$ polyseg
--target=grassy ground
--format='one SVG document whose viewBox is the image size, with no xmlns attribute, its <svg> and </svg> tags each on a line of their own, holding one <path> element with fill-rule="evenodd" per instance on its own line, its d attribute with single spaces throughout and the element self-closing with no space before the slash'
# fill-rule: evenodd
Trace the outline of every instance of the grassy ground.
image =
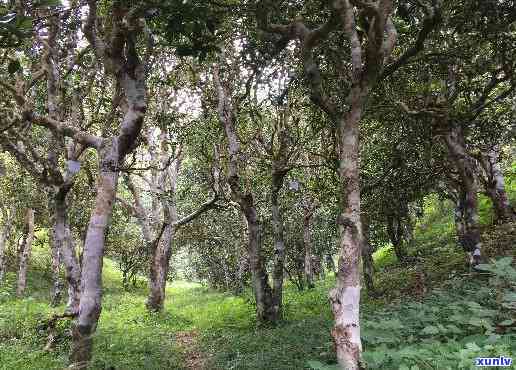
<svg viewBox="0 0 516 370">
<path fill-rule="evenodd" d="M 249 294 L 237 297 L 211 290 L 197 284 L 174 282 L 167 289 L 166 311 L 161 314 L 148 314 L 144 306 L 146 288 L 136 288 L 128 292 L 121 289 L 120 276 L 112 262 L 106 259 L 104 273 L 105 292 L 103 310 L 96 336 L 93 369 L 174 369 L 197 368 L 203 364 L 206 369 L 330 369 L 335 360 L 329 333 L 332 322 L 326 295 L 335 282 L 332 277 L 318 282 L 314 290 L 299 292 L 288 285 L 285 294 L 285 321 L 276 328 L 257 328 L 254 318 L 254 308 Z M 411 254 L 420 258 L 419 271 L 424 271 L 426 288 L 433 288 L 422 298 L 417 292 L 416 267 L 400 266 L 387 247 L 376 254 L 377 286 L 385 295 L 374 299 L 363 296 L 362 318 L 365 358 L 370 368 L 393 369 L 470 369 L 476 356 L 500 355 L 513 357 L 516 353 L 516 336 L 513 331 L 498 324 L 510 319 L 511 312 L 500 309 L 495 288 L 484 276 L 471 275 L 464 269 L 464 256 L 453 244 L 453 231 L 447 209 L 435 209 L 416 227 L 417 242 Z M 41 321 L 53 312 L 60 312 L 62 307 L 52 309 L 48 307 L 49 276 L 35 265 L 29 277 L 27 298 L 19 300 L 13 297 L 15 275 L 9 272 L 7 282 L 0 289 L 0 369 L 62 369 L 65 365 L 69 342 L 66 336 L 66 323 L 60 325 L 62 336 L 54 352 L 45 352 L 46 333 L 38 328 Z M 515 224 L 491 229 L 484 239 L 491 254 L 514 254 Z M 427 207 L 441 207 L 433 200 Z"/>
</svg>

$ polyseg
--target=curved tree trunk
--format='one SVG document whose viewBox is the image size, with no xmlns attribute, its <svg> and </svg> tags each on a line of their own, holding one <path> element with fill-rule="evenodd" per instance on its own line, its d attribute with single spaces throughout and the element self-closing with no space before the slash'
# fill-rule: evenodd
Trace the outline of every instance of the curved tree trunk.
<svg viewBox="0 0 516 370">
<path fill-rule="evenodd" d="M 19 255 L 19 266 L 17 282 L 17 288 L 16 293 L 18 297 L 22 297 L 25 292 L 28 266 L 31 253 L 32 245 L 34 237 L 35 226 L 34 223 L 34 215 L 35 213 L 33 209 L 28 209 L 26 215 L 26 220 L 25 233 Z"/>
<path fill-rule="evenodd" d="M 467 153 L 462 127 L 455 123 L 450 122 L 448 131 L 444 137 L 449 156 L 459 175 L 461 188 L 459 192 L 461 198 L 460 203 L 460 209 L 456 212 L 461 212 L 463 217 L 463 230 L 457 230 L 460 244 L 465 251 L 469 253 L 471 265 L 475 265 L 480 262 L 481 254 L 481 243 L 478 210 L 478 202 L 477 193 L 478 189 L 476 179 L 476 170 L 472 159 Z"/>
<path fill-rule="evenodd" d="M 136 142 L 140 134 L 147 109 L 146 62 L 141 60 L 137 50 L 136 30 L 141 30 L 142 24 L 137 16 L 124 17 L 132 12 L 116 1 L 113 5 L 113 27 L 119 31 L 108 46 L 97 33 L 97 26 L 100 20 L 97 16 L 97 2 L 93 0 L 88 1 L 89 12 L 84 27 L 84 34 L 108 73 L 115 77 L 123 93 L 124 102 L 122 109 L 124 115 L 117 134 L 107 138 L 94 138 L 99 160 L 99 171 L 94 208 L 89 221 L 82 257 L 81 292 L 79 312 L 72 329 L 72 346 L 70 356 L 71 366 L 77 369 L 87 368 L 92 356 L 93 338 L 101 311 L 102 289 L 102 270 L 106 231 L 112 212 L 120 169 L 127 154 L 134 150 Z M 133 27 L 134 31 L 127 31 Z"/>
<path fill-rule="evenodd" d="M 75 368 L 86 368 L 91 358 L 94 333 L 96 329 L 101 310 L 102 288 L 102 271 L 106 229 L 110 219 L 116 192 L 118 177 L 118 171 L 110 170 L 111 163 L 120 163 L 116 152 L 101 157 L 101 169 L 95 202 L 95 206 L 88 225 L 82 260 L 81 294 L 78 317 L 72 331 L 73 337 L 71 352 L 71 361 Z"/>
<path fill-rule="evenodd" d="M 162 234 L 156 236 L 152 250 L 149 280 L 149 295 L 146 304 L 147 308 L 152 311 L 160 311 L 164 309 L 165 294 L 171 255 L 172 255 L 172 243 L 175 233 L 177 218 L 177 212 L 175 202 L 175 193 L 177 184 L 177 180 L 181 163 L 181 147 L 179 146 L 176 151 L 175 155 L 176 159 L 173 161 L 172 166 L 167 167 L 167 163 L 170 155 L 165 151 L 162 153 L 160 162 L 165 169 L 163 175 L 158 176 L 156 187 L 157 189 L 168 190 L 168 198 L 160 197 L 163 218 Z M 161 139 L 166 143 L 166 139 L 165 132 L 161 132 Z M 166 144 L 163 143 L 162 148 L 166 148 Z"/>
<path fill-rule="evenodd" d="M 14 216 L 14 207 L 9 210 L 2 208 L 2 212 L 3 224 L 2 230 L 0 234 L 0 284 L 2 283 L 5 272 L 5 251 L 8 240 L 11 232 Z"/>
<path fill-rule="evenodd" d="M 82 369 L 87 367 L 92 355 L 93 336 L 101 313 L 102 285 L 102 272 L 106 230 L 111 216 L 115 199 L 120 166 L 128 152 L 132 150 L 134 144 L 141 130 L 146 109 L 144 74 L 143 67 L 139 66 L 135 70 L 137 81 L 128 76 L 124 76 L 122 83 L 129 106 L 128 107 L 121 125 L 120 135 L 108 139 L 104 139 L 98 150 L 100 168 L 94 209 L 89 220 L 82 258 L 81 293 L 78 316 L 74 324 L 72 332 L 72 345 L 70 359 L 73 367 Z"/>
<path fill-rule="evenodd" d="M 500 150 L 498 146 L 494 146 L 485 152 L 481 154 L 480 161 L 486 177 L 484 183 L 486 193 L 492 202 L 495 215 L 495 222 L 500 223 L 516 220 L 516 213 L 510 203 L 506 193 L 504 176 L 499 164 Z"/>
<path fill-rule="evenodd" d="M 239 161 L 240 143 L 234 125 L 234 118 L 235 113 L 232 106 L 232 99 L 226 82 L 221 80 L 219 66 L 215 65 L 213 75 L 218 97 L 218 108 L 219 120 L 224 130 L 228 142 L 227 149 L 229 156 L 227 180 L 229 184 L 232 198 L 239 206 L 247 221 L 248 241 L 248 252 L 252 277 L 252 282 L 256 303 L 257 318 L 259 322 L 274 322 L 277 318 L 277 313 L 274 309 L 272 294 L 272 290 L 269 284 L 268 277 L 263 258 L 262 252 L 261 227 L 254 202 L 254 198 L 251 192 L 244 191 L 240 183 L 239 170 Z"/>
</svg>

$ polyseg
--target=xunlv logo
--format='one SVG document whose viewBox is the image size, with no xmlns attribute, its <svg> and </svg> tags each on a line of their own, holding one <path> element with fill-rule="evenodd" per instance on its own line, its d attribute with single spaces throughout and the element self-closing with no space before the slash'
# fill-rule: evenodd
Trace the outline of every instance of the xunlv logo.
<svg viewBox="0 0 516 370">
<path fill-rule="evenodd" d="M 505 367 L 511 366 L 512 362 L 512 358 L 501 356 L 499 357 L 492 357 L 480 358 L 476 358 L 475 363 L 475 365 L 479 367 L 486 366 L 507 366 Z"/>
</svg>

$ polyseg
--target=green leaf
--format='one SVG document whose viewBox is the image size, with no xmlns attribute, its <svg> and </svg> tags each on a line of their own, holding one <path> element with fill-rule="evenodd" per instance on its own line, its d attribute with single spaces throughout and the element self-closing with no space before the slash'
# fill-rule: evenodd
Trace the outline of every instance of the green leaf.
<svg viewBox="0 0 516 370">
<path fill-rule="evenodd" d="M 499 323 L 498 325 L 503 326 L 509 326 L 511 325 L 516 321 L 512 319 L 507 319 L 509 320 L 505 320 Z"/>
<path fill-rule="evenodd" d="M 468 343 L 466 343 L 466 348 L 474 351 L 480 351 L 481 349 L 476 343 L 472 342 Z"/>
<path fill-rule="evenodd" d="M 453 333 L 454 334 L 458 334 L 462 333 L 462 330 L 455 325 L 451 324 L 450 324 L 446 326 L 449 332 Z"/>
<path fill-rule="evenodd" d="M 439 333 L 439 329 L 437 327 L 433 326 L 426 326 L 422 331 L 421 333 L 423 334 L 434 335 Z"/>
<path fill-rule="evenodd" d="M 496 265 L 500 267 L 507 267 L 511 265 L 512 261 L 512 257 L 503 257 L 505 258 L 501 258 L 496 261 Z"/>
</svg>

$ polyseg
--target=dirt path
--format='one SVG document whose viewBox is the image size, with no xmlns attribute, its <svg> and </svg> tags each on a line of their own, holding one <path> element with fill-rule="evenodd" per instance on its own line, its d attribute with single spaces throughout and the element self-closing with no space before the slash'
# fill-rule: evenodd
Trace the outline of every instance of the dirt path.
<svg viewBox="0 0 516 370">
<path fill-rule="evenodd" d="M 178 345 L 184 350 L 185 354 L 185 365 L 187 369 L 194 370 L 207 370 L 207 361 L 206 356 L 199 350 L 198 341 L 199 333 L 195 330 L 190 331 L 178 332 L 175 337 Z"/>
</svg>

